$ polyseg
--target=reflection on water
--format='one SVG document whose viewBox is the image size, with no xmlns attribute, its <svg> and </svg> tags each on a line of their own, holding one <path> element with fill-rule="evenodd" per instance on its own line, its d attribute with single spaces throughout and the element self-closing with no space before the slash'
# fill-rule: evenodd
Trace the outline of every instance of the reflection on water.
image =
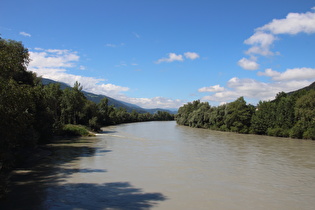
<svg viewBox="0 0 315 210">
<path fill-rule="evenodd" d="M 113 126 L 104 128 L 104 132 L 92 138 L 86 138 L 75 140 L 63 140 L 51 145 L 54 154 L 31 170 L 27 168 L 21 168 L 15 172 L 13 190 L 6 201 L 0 202 L 0 209 L 25 209 L 26 205 L 30 209 L 148 209 L 152 208 L 161 209 L 312 209 L 315 205 L 315 141 L 294 140 L 290 139 L 228 133 L 178 126 L 173 122 L 147 122 Z"/>
</svg>

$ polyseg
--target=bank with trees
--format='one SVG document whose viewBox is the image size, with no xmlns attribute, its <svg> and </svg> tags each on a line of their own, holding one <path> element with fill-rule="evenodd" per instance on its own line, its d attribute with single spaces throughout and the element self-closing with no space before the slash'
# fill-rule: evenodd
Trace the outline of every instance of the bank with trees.
<svg viewBox="0 0 315 210">
<path fill-rule="evenodd" d="M 126 109 L 109 106 L 107 97 L 98 104 L 88 100 L 82 92 L 82 87 L 79 82 L 75 82 L 72 88 L 61 89 L 59 84 L 55 84 L 43 85 L 40 78 L 34 73 L 26 70 L 30 60 L 28 51 L 21 42 L 3 39 L 0 36 L 0 198 L 6 189 L 7 172 L 15 166 L 21 151 L 30 150 L 41 144 L 48 143 L 54 135 L 87 135 L 86 128 L 98 132 L 102 126 L 124 123 L 158 120 L 173 120 L 175 115 L 160 111 L 154 114 L 147 113 L 127 112 Z"/>
<path fill-rule="evenodd" d="M 180 107 L 176 116 L 176 120 L 178 124 L 192 127 L 210 129 L 222 131 L 237 132 L 237 133 L 267 135 L 281 137 L 288 137 L 302 139 L 311 139 L 315 140 L 315 89 L 314 91 L 315 82 L 307 88 L 287 94 L 283 92 L 277 94 L 276 98 L 271 101 L 261 101 L 255 106 L 246 103 L 243 97 L 241 97 L 230 103 L 218 106 L 210 106 L 208 102 L 193 101 Z"/>
</svg>

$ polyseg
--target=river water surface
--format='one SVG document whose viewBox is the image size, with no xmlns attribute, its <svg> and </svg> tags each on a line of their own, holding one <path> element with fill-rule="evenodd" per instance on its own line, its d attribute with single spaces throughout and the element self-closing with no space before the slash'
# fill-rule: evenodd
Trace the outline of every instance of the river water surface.
<svg viewBox="0 0 315 210">
<path fill-rule="evenodd" d="M 24 168 L 14 171 L 12 190 L 6 201 L 0 203 L 0 207 L 11 209 L 140 209 L 264 209 L 315 209 L 315 141 L 299 140 L 252 135 L 245 135 L 190 128 L 176 125 L 176 121 L 170 122 L 152 122 L 125 124 L 103 128 L 104 132 L 96 137 L 59 141 L 51 145 L 54 153 L 42 163 L 32 169 Z"/>
</svg>

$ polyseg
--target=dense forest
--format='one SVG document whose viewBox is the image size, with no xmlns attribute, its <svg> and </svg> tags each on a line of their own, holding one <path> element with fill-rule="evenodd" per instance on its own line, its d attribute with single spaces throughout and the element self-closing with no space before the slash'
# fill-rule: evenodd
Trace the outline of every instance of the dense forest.
<svg viewBox="0 0 315 210">
<path fill-rule="evenodd" d="M 247 104 L 243 97 L 241 97 L 230 103 L 215 107 L 210 106 L 208 102 L 201 102 L 198 100 L 180 107 L 177 115 L 176 120 L 179 125 L 184 125 L 192 127 L 234 132 L 247 134 L 249 133 L 253 134 L 266 135 L 281 137 L 287 137 L 303 139 L 311 139 L 315 140 L 315 90 L 310 88 L 304 88 L 304 89 L 287 94 L 283 92 L 277 94 L 276 98 L 271 101 L 260 101 L 257 106 Z"/>
<path fill-rule="evenodd" d="M 154 114 L 146 113 L 139 113 L 135 111 L 129 112 L 122 108 L 118 108 L 108 105 L 108 99 L 104 98 L 97 104 L 87 99 L 82 92 L 82 87 L 79 82 L 75 82 L 73 88 L 60 89 L 60 84 L 55 84 L 43 85 L 40 78 L 34 73 L 26 70 L 30 60 L 28 50 L 24 47 L 22 43 L 12 40 L 0 39 L 0 142 L 0 198 L 4 190 L 6 177 L 6 173 L 15 165 L 19 155 L 21 152 L 49 142 L 52 136 L 63 135 L 84 134 L 85 128 L 89 128 L 93 131 L 99 131 L 102 126 L 131 122 L 149 121 L 156 120 L 174 120 L 174 115 L 161 111 Z"/>
</svg>

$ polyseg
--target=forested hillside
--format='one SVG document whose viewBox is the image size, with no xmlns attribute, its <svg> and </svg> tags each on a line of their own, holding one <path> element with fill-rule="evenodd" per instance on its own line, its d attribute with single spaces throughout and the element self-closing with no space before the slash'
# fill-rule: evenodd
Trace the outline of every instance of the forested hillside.
<svg viewBox="0 0 315 210">
<path fill-rule="evenodd" d="M 230 103 L 215 107 L 210 106 L 208 102 L 195 101 L 180 107 L 177 115 L 176 120 L 179 125 L 183 125 L 200 128 L 204 128 L 223 131 L 228 131 L 242 133 L 248 133 L 273 136 L 309 139 L 315 139 L 315 96 L 314 83 L 309 86 L 298 91 L 292 92 L 289 95 L 283 92 L 279 93 L 273 101 L 260 101 L 256 107 L 246 103 L 243 97 L 241 97 Z"/>
</svg>

